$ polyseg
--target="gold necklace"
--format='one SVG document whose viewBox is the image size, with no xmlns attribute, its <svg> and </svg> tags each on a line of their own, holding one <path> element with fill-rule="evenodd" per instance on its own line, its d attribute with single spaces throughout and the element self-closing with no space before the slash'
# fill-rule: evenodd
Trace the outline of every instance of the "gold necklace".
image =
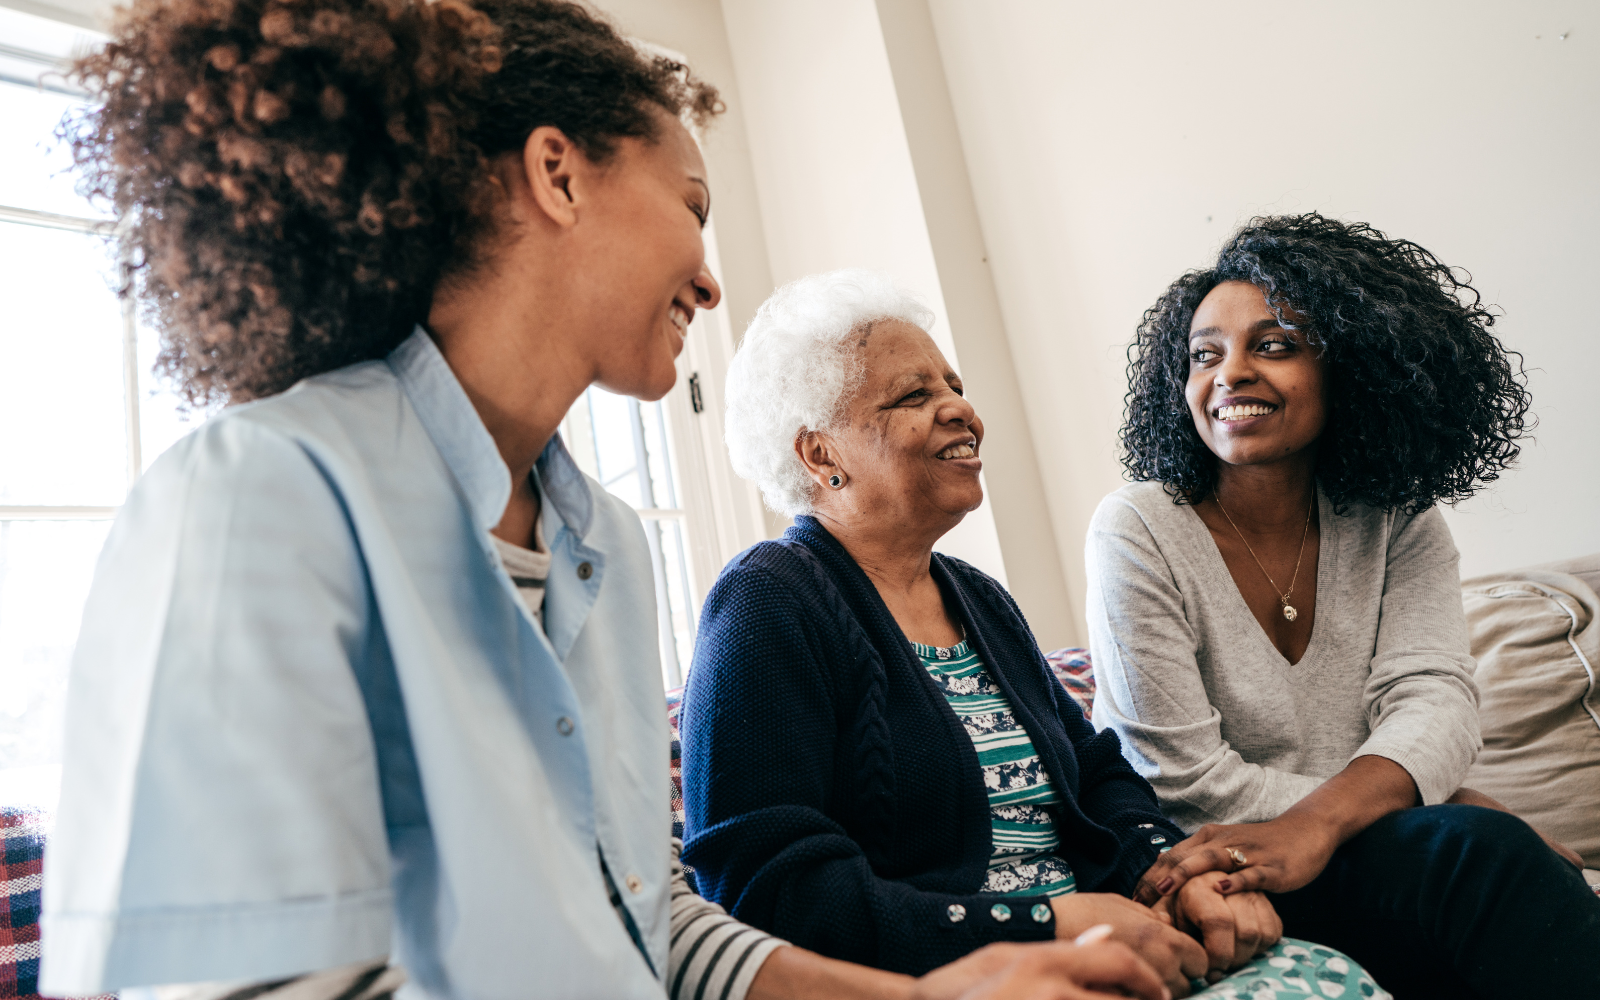
<svg viewBox="0 0 1600 1000">
<path fill-rule="evenodd" d="M 1297 619 L 1299 612 L 1289 603 L 1298 575 L 1312 513 L 1316 500 L 1315 490 L 1313 490 L 1312 505 L 1308 510 L 1306 522 L 1303 532 L 1294 572 L 1289 590 L 1280 592 L 1280 599 L 1283 605 L 1282 612 L 1285 618 L 1291 622 Z M 1213 496 L 1243 544 L 1276 592 L 1277 586 L 1221 502 L 1219 493 L 1213 490 Z"/>
</svg>

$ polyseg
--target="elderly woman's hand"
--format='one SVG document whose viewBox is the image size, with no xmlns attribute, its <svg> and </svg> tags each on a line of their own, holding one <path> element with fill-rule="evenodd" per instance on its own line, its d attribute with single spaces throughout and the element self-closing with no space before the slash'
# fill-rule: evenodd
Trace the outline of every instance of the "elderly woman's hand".
<svg viewBox="0 0 1600 1000">
<path fill-rule="evenodd" d="M 1058 939 L 1074 939 L 1096 925 L 1111 925 L 1110 939 L 1125 944 L 1151 965 L 1176 997 L 1189 995 L 1189 981 L 1204 975 L 1209 965 L 1205 951 L 1194 939 L 1173 927 L 1171 914 L 1159 914 L 1148 907 L 1118 895 L 1107 893 L 1075 893 L 1051 898 Z"/>
<path fill-rule="evenodd" d="M 1162 1000 L 1170 995 L 1150 965 L 1123 944 L 1104 940 L 1079 946 L 1065 942 L 1019 944 L 1015 943 L 993 943 L 916 980 L 911 991 L 911 1000 L 1107 1000 L 1119 996 L 1133 996 L 1148 1000 Z"/>
<path fill-rule="evenodd" d="M 1170 914 L 1176 928 L 1201 940 L 1210 959 L 1211 978 L 1214 982 L 1224 972 L 1238 967 L 1268 950 L 1282 938 L 1282 922 L 1266 896 L 1258 891 L 1225 895 L 1217 885 L 1230 877 L 1223 873 L 1211 872 L 1189 880 L 1180 891 L 1159 901 L 1152 909 Z"/>
</svg>

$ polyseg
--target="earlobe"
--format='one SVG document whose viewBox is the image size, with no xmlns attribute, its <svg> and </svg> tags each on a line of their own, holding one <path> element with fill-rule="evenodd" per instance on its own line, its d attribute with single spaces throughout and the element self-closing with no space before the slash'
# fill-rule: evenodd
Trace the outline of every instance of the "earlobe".
<svg viewBox="0 0 1600 1000">
<path fill-rule="evenodd" d="M 806 431 L 797 436 L 795 443 L 796 454 L 811 476 L 816 480 L 835 490 L 842 489 L 848 479 L 834 462 L 827 441 L 815 431 Z"/>
</svg>

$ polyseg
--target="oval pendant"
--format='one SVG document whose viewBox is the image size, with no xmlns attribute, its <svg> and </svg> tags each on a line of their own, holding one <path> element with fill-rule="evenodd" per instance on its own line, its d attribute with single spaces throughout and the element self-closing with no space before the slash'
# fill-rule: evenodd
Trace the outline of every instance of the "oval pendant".
<svg viewBox="0 0 1600 1000">
<path fill-rule="evenodd" d="M 1297 610 L 1293 607 L 1287 604 L 1283 605 L 1283 614 L 1286 619 L 1292 622 L 1296 620 L 1298 616 Z"/>
</svg>

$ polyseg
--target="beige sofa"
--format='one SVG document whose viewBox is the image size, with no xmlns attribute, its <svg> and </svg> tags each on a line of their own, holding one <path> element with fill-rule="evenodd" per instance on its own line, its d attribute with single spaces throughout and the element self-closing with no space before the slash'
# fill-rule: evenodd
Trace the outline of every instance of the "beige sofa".
<svg viewBox="0 0 1600 1000">
<path fill-rule="evenodd" d="M 1582 854 L 1589 869 L 1600 869 L 1600 593 L 1600 554 L 1574 560 L 1469 579 L 1462 586 L 1482 700 L 1480 710 L 1484 747 L 1465 784 L 1498 799 L 1535 826 Z"/>
</svg>

